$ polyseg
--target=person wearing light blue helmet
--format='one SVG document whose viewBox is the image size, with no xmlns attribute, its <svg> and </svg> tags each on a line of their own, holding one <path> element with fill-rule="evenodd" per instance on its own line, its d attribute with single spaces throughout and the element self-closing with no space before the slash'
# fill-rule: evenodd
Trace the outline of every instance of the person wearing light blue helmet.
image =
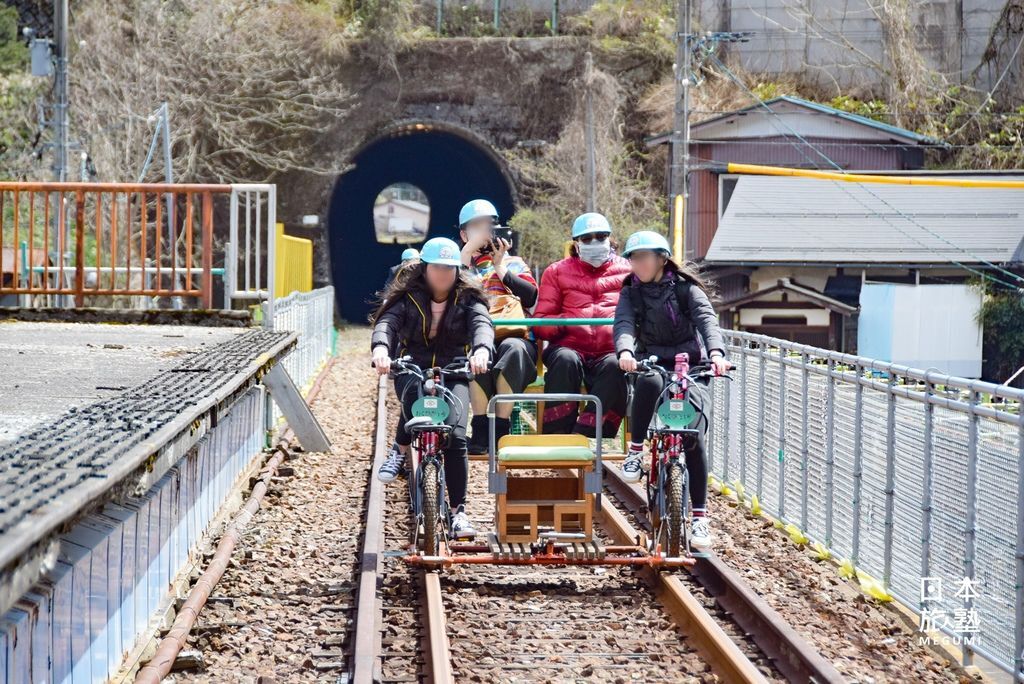
<svg viewBox="0 0 1024 684">
<path fill-rule="evenodd" d="M 623 255 L 629 259 L 632 274 L 624 279 L 615 314 L 614 335 L 619 367 L 625 374 L 638 371 L 638 358 L 655 357 L 662 368 L 671 371 L 684 353 L 691 365 L 706 363 L 720 376 L 730 368 L 725 356 L 725 340 L 719 329 L 718 316 L 710 301 L 708 285 L 693 267 L 677 265 L 671 258 L 669 243 L 663 235 L 653 230 L 643 230 L 632 234 L 626 241 Z M 705 550 L 713 543 L 706 509 L 708 468 L 705 459 L 704 434 L 708 427 L 707 412 L 698 412 L 690 427 L 697 430 L 695 439 L 684 441 L 685 459 L 690 482 L 691 514 L 689 534 L 690 545 Z M 622 468 L 624 480 L 637 483 L 643 476 L 644 440 L 665 387 L 665 380 L 659 373 L 639 373 L 635 378 L 630 420 L 631 439 Z M 689 400 L 700 407 L 711 405 L 706 381 L 699 381 L 689 383 Z"/>
<path fill-rule="evenodd" d="M 418 261 L 420 256 L 419 251 L 414 248 L 406 248 L 402 253 L 400 262 L 390 268 L 388 277 L 385 283 L 385 289 L 396 278 L 401 271 L 411 264 Z"/>
<path fill-rule="evenodd" d="M 610 222 L 601 213 L 588 212 L 577 217 L 571 227 L 571 256 L 548 266 L 541 280 L 538 302 L 534 315 L 539 318 L 610 318 L 614 312 L 623 279 L 629 272 L 629 262 L 615 254 Z M 602 435 L 616 435 L 625 410 L 626 392 L 624 377 L 618 366 L 610 326 L 581 326 L 546 326 L 534 328 L 534 335 L 549 342 L 542 356 L 546 368 L 545 391 L 555 393 L 578 393 L 581 385 L 601 399 L 603 410 Z M 580 413 L 578 402 L 546 402 L 543 416 L 544 432 L 561 433 L 575 432 L 593 437 L 596 432 L 596 411 L 591 403 Z"/>
<path fill-rule="evenodd" d="M 418 263 L 412 264 L 381 293 L 381 303 L 371 318 L 374 327 L 371 339 L 372 363 L 381 375 L 389 374 L 393 357 L 409 355 L 415 364 L 425 369 L 451 364 L 455 358 L 469 356 L 470 370 L 475 374 L 486 372 L 494 352 L 494 330 L 485 293 L 462 267 L 459 245 L 447 238 L 433 238 L 423 245 Z M 451 535 L 457 539 L 472 538 L 475 533 L 465 512 L 468 476 L 467 436 L 469 389 L 467 381 L 450 376 L 445 383 L 454 398 L 448 420 L 453 429 L 445 449 L 445 477 L 452 516 Z M 395 391 L 404 407 L 395 442 L 377 474 L 381 481 L 390 482 L 403 473 L 412 438 L 405 428 L 404 418 L 409 416 L 417 394 L 414 386 L 417 381 L 407 374 L 395 377 Z"/>
<path fill-rule="evenodd" d="M 521 257 L 513 255 L 510 230 L 499 228 L 497 210 L 491 202 L 480 198 L 466 203 L 459 214 L 459 235 L 462 242 L 462 262 L 492 298 L 492 316 L 507 316 L 510 308 L 522 315 L 536 304 L 538 287 L 529 267 Z M 496 394 L 522 393 L 537 377 L 537 344 L 529 338 L 525 328 L 497 327 L 496 357 L 489 372 L 477 376 L 470 387 L 473 416 L 470 427 L 469 454 L 474 455 L 487 454 L 489 441 L 489 425 L 486 410 L 488 400 Z M 500 403 L 495 408 L 494 430 L 496 442 L 511 432 L 512 403 Z M 516 309 L 516 299 L 521 308 Z"/>
</svg>

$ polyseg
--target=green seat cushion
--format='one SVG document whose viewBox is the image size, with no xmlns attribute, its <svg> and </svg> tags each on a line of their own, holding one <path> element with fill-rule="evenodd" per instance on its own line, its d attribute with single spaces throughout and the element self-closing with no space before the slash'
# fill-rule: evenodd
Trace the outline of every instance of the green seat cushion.
<svg viewBox="0 0 1024 684">
<path fill-rule="evenodd" d="M 573 461 L 588 462 L 594 460 L 594 452 L 586 446 L 507 446 L 500 449 L 498 455 L 498 460 L 502 462 L 566 461 Z"/>
</svg>

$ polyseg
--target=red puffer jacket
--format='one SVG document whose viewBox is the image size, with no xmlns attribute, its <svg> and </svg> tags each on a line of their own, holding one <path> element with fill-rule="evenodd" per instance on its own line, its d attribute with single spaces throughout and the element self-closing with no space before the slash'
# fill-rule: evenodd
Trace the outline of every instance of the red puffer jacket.
<svg viewBox="0 0 1024 684">
<path fill-rule="evenodd" d="M 624 277 L 631 272 L 629 261 L 614 254 L 609 261 L 596 268 L 577 257 L 570 257 L 552 264 L 544 271 L 539 290 L 539 296 L 534 315 L 539 318 L 609 318 L 614 316 Z M 553 345 L 566 347 L 575 350 L 585 359 L 591 359 L 615 352 L 611 326 L 559 326 L 533 328 L 535 335 Z"/>
</svg>

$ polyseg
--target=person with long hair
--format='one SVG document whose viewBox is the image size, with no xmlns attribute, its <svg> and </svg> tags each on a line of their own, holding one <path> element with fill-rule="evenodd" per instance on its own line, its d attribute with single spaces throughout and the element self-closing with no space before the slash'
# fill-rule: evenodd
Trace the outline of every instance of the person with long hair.
<svg viewBox="0 0 1024 684">
<path fill-rule="evenodd" d="M 539 318 L 611 318 L 619 298 L 622 280 L 629 271 L 629 262 L 614 253 L 611 225 L 602 214 L 586 213 L 576 218 L 571 229 L 572 244 L 570 256 L 549 266 L 543 273 L 535 316 Z M 616 359 L 611 326 L 540 326 L 534 328 L 534 335 L 549 342 L 542 357 L 545 365 L 545 391 L 551 393 L 579 393 L 581 385 L 603 402 L 602 437 L 613 437 L 617 432 L 625 409 L 626 397 L 625 380 Z M 594 404 L 588 404 L 581 414 L 578 402 L 546 402 L 543 414 L 543 431 L 551 433 L 577 433 L 593 437 L 596 431 L 596 414 Z"/>
<path fill-rule="evenodd" d="M 374 328 L 371 340 L 372 362 L 380 375 L 389 373 L 393 357 L 411 356 L 414 363 L 424 369 L 448 365 L 456 358 L 468 355 L 470 369 L 475 375 L 486 372 L 493 353 L 494 331 L 486 295 L 476 282 L 463 270 L 458 245 L 448 238 L 434 238 L 425 243 L 420 255 L 420 263 L 407 266 L 383 293 L 381 304 L 371 318 Z M 445 384 L 454 396 L 454 406 L 450 406 L 448 422 L 453 428 L 444 455 L 444 468 L 450 507 L 452 511 L 451 532 L 453 538 L 472 538 L 475 533 L 465 512 L 468 472 L 466 432 L 470 405 L 468 381 L 447 377 Z M 380 481 L 390 482 L 403 473 L 412 439 L 404 424 L 417 397 L 414 386 L 418 379 L 403 375 L 395 378 L 395 390 L 403 406 L 395 443 L 378 471 Z"/>
<path fill-rule="evenodd" d="M 615 314 L 614 335 L 619 367 L 624 373 L 637 371 L 637 358 L 657 357 L 659 365 L 672 369 L 677 354 L 686 352 L 693 366 L 709 360 L 716 374 L 723 374 L 730 368 L 725 357 L 726 345 L 709 294 L 710 288 L 693 267 L 677 265 L 670 257 L 671 253 L 666 238 L 655 231 L 639 231 L 628 238 L 623 254 L 629 261 L 633 273 L 624 279 Z M 706 507 L 708 470 L 705 458 L 704 434 L 708 428 L 706 413 L 700 412 L 690 427 L 698 430 L 696 438 L 684 443 L 692 510 L 689 539 L 692 546 L 700 549 L 710 547 L 712 542 Z M 664 378 L 657 374 L 639 376 L 635 383 L 630 420 L 631 436 L 627 454 L 622 466 L 623 479 L 634 483 L 642 478 L 644 441 L 664 386 Z M 691 398 L 700 406 L 710 406 L 710 394 L 705 382 L 690 382 Z"/>
<path fill-rule="evenodd" d="M 512 244 L 510 240 L 495 233 L 498 223 L 497 208 L 488 200 L 476 199 L 465 204 L 460 211 L 459 222 L 463 265 L 480 280 L 481 285 L 492 298 L 492 315 L 514 300 L 518 300 L 523 311 L 530 309 L 537 303 L 538 287 L 528 265 L 521 257 L 511 254 Z M 488 400 L 496 394 L 522 393 L 536 378 L 537 347 L 523 329 L 510 332 L 508 328 L 498 328 L 496 332 L 496 355 L 491 370 L 476 377 L 470 388 L 473 416 L 470 427 L 469 451 L 471 455 L 487 453 L 489 432 L 486 410 Z M 511 431 L 510 417 L 514 406 L 510 402 L 495 405 L 495 444 Z"/>
</svg>

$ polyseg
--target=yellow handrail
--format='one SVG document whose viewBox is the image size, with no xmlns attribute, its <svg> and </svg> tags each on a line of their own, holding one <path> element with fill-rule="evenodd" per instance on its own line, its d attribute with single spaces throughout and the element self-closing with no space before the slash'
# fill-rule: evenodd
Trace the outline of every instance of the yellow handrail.
<svg viewBox="0 0 1024 684">
<path fill-rule="evenodd" d="M 729 163 L 726 170 L 730 173 L 778 176 L 802 177 L 850 182 L 901 185 L 936 186 L 947 187 L 1024 189 L 1024 180 L 987 180 L 944 178 L 930 176 L 900 176 L 846 173 L 735 163 Z"/>
</svg>

